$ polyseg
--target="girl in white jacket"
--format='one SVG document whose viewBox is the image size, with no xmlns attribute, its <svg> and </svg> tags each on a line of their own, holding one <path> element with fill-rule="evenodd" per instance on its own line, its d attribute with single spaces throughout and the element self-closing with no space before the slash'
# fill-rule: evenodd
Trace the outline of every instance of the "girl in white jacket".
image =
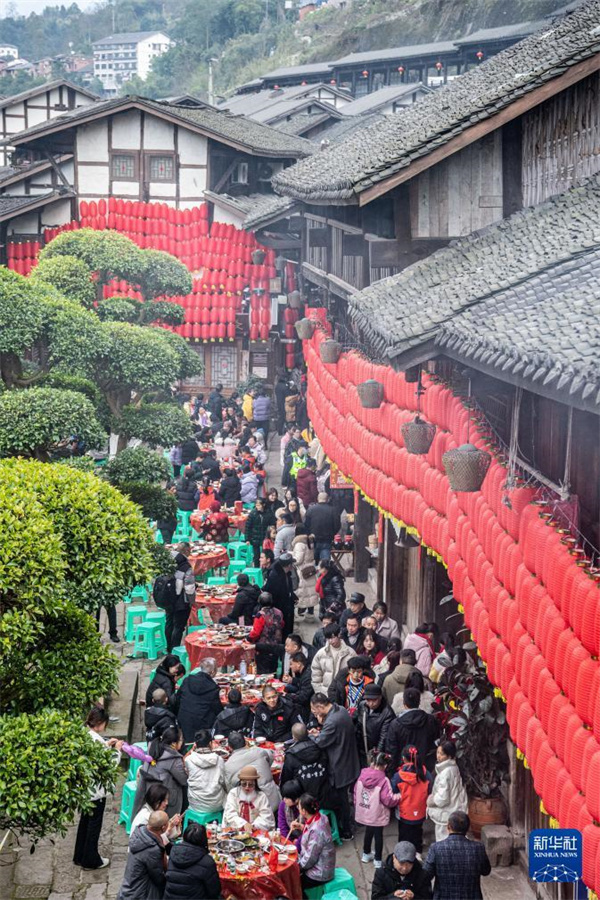
<svg viewBox="0 0 600 900">
<path fill-rule="evenodd" d="M 226 797 L 226 780 L 223 759 L 210 748 L 211 740 L 210 730 L 201 730 L 195 734 L 195 744 L 183 759 L 188 777 L 188 795 L 189 805 L 192 810 L 199 812 L 215 812 L 223 809 Z"/>
<path fill-rule="evenodd" d="M 432 790 L 427 800 L 427 812 L 429 817 L 435 825 L 436 842 L 443 840 L 448 836 L 447 825 L 450 814 L 457 811 L 468 812 L 468 799 L 456 761 L 456 748 L 454 743 L 450 741 L 444 741 L 437 748 L 436 776 Z"/>
</svg>

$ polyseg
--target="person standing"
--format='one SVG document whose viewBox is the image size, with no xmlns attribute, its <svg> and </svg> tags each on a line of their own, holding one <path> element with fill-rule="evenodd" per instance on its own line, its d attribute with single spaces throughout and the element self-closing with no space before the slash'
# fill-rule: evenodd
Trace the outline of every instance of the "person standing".
<svg viewBox="0 0 600 900">
<path fill-rule="evenodd" d="M 400 801 L 396 811 L 398 822 L 398 841 L 405 840 L 411 842 L 421 854 L 423 843 L 423 827 L 426 816 L 426 804 L 429 787 L 429 781 L 427 772 L 418 755 L 417 748 L 413 746 L 405 746 L 401 754 L 401 766 L 392 778 L 392 787 L 400 796 Z"/>
<path fill-rule="evenodd" d="M 206 406 L 207 409 L 211 414 L 214 419 L 221 421 L 223 413 L 224 399 L 222 396 L 223 384 L 217 384 L 210 394 L 207 401 Z"/>
<path fill-rule="evenodd" d="M 346 608 L 345 576 L 334 562 L 328 558 L 318 562 L 315 590 L 319 599 L 319 615 L 322 620 L 325 613 L 331 613 L 337 622 Z"/>
<path fill-rule="evenodd" d="M 163 900 L 213 900 L 222 896 L 221 885 L 216 865 L 208 850 L 208 842 L 206 828 L 199 823 L 191 822 L 185 829 L 182 842 L 173 846 L 169 855 L 169 861 L 166 873 L 166 886 Z"/>
<path fill-rule="evenodd" d="M 314 551 L 311 539 L 304 525 L 298 523 L 295 527 L 295 536 L 291 546 L 291 550 L 298 577 L 297 595 L 298 599 L 298 615 L 306 614 L 312 616 L 314 612 L 314 608 L 318 601 L 316 590 L 317 571 L 314 562 Z"/>
<path fill-rule="evenodd" d="M 259 611 L 255 618 L 253 626 L 248 638 L 249 642 L 256 644 L 256 662 L 258 674 L 271 674 L 275 672 L 278 661 L 281 657 L 283 650 L 283 641 L 284 617 L 280 609 L 274 607 L 273 596 L 264 590 L 258 597 Z"/>
<path fill-rule="evenodd" d="M 283 785 L 290 782 L 296 782 L 301 788 L 303 792 L 308 792 L 318 799 L 322 807 L 329 808 L 331 799 L 327 763 L 327 750 L 317 747 L 313 739 L 309 737 L 306 725 L 302 724 L 294 724 L 292 728 L 292 740 L 286 743 L 284 761 L 280 780 Z"/>
<path fill-rule="evenodd" d="M 394 638 L 400 638 L 400 634 L 398 624 L 388 616 L 388 609 L 387 604 L 382 601 L 377 601 L 373 607 L 372 614 L 376 621 L 376 630 L 378 635 L 388 641 Z"/>
<path fill-rule="evenodd" d="M 252 626 L 254 619 L 255 612 L 258 606 L 258 600 L 261 592 L 258 586 L 250 583 L 249 576 L 244 573 L 240 573 L 237 577 L 237 583 L 238 587 L 235 596 L 234 606 L 229 615 L 221 617 L 219 621 L 220 624 L 237 624 L 242 617 L 245 626 Z"/>
<path fill-rule="evenodd" d="M 294 631 L 294 609 L 295 595 L 293 590 L 291 573 L 293 565 L 293 557 L 289 552 L 284 552 L 275 561 L 269 571 L 263 590 L 272 595 L 274 608 L 281 610 L 284 620 L 283 639 Z"/>
<path fill-rule="evenodd" d="M 398 665 L 384 678 L 382 687 L 384 695 L 388 703 L 392 706 L 395 696 L 399 693 L 404 693 L 407 679 L 412 672 L 418 671 L 415 664 L 416 660 L 414 651 L 410 649 L 403 649 L 400 653 L 400 660 Z"/>
<path fill-rule="evenodd" d="M 391 785 L 385 771 L 388 763 L 387 755 L 376 750 L 371 750 L 368 757 L 368 767 L 362 769 L 354 788 L 355 822 L 365 826 L 362 859 L 363 864 L 374 860 L 375 869 L 382 868 L 383 842 L 383 830 L 390 820 L 390 809 L 398 804 L 401 796 L 393 794 Z M 374 841 L 374 853 L 370 852 Z"/>
<path fill-rule="evenodd" d="M 290 662 L 291 676 L 284 675 L 282 679 L 286 682 L 285 691 L 286 695 L 290 701 L 294 710 L 304 722 L 308 722 L 310 715 L 310 700 L 314 692 L 312 687 L 311 670 L 306 656 L 301 650 L 292 655 Z"/>
<path fill-rule="evenodd" d="M 381 688 L 376 684 L 371 683 L 364 686 L 364 697 L 359 704 L 356 720 L 358 752 L 362 767 L 366 767 L 369 752 L 374 750 L 383 751 L 385 747 L 388 729 L 396 717 L 383 696 Z"/>
<path fill-rule="evenodd" d="M 457 811 L 450 815 L 447 826 L 448 836 L 445 840 L 433 843 L 430 848 L 423 868 L 427 876 L 435 879 L 434 888 L 434 900 L 461 900 L 465 898 L 472 900 L 482 900 L 480 877 L 490 875 L 491 865 L 482 842 L 468 840 L 467 835 L 470 828 L 470 819 L 466 813 Z"/>
<path fill-rule="evenodd" d="M 269 423 L 271 411 L 271 401 L 263 389 L 259 389 L 256 396 L 253 401 L 253 418 L 255 428 L 262 430 L 264 437 L 264 442 L 265 450 L 267 449 L 267 445 L 269 429 Z"/>
<path fill-rule="evenodd" d="M 324 628 L 325 646 L 316 652 L 311 665 L 311 672 L 312 684 L 315 691 L 326 693 L 337 675 L 343 668 L 347 668 L 349 660 L 355 655 L 354 651 L 342 641 L 338 623 L 331 623 Z"/>
<path fill-rule="evenodd" d="M 468 807 L 468 799 L 456 761 L 456 745 L 450 741 L 443 741 L 437 748 L 436 754 L 437 762 L 435 768 L 436 775 L 433 787 L 430 795 L 427 799 L 427 815 L 435 823 L 436 841 L 443 841 L 447 836 L 447 825 L 450 815 L 454 812 L 458 811 L 467 813 Z"/>
<path fill-rule="evenodd" d="M 276 559 L 284 553 L 289 553 L 292 547 L 295 536 L 295 527 L 292 522 L 292 517 L 290 513 L 284 512 L 279 515 L 279 525 L 276 534 L 274 549 L 274 555 Z"/>
<path fill-rule="evenodd" d="M 313 535 L 315 548 L 315 561 L 318 562 L 322 559 L 330 559 L 333 540 L 340 527 L 340 517 L 329 503 L 328 495 L 323 492 L 318 495 L 318 502 L 309 507 L 306 514 L 305 523 L 308 533 Z"/>
<path fill-rule="evenodd" d="M 182 511 L 191 512 L 195 510 L 200 496 L 198 487 L 193 476 L 193 469 L 188 465 L 184 470 L 183 475 L 176 479 L 175 485 L 178 509 Z"/>
<path fill-rule="evenodd" d="M 169 820 L 165 811 L 154 811 L 149 815 L 148 824 L 135 829 L 129 840 L 126 868 L 117 900 L 162 900 L 166 881 L 165 877 L 166 859 L 164 842 L 162 836 L 169 828 Z"/>
<path fill-rule="evenodd" d="M 316 693 L 311 700 L 311 709 L 320 725 L 320 731 L 310 733 L 316 745 L 327 753 L 330 782 L 335 794 L 337 807 L 339 811 L 341 835 L 345 841 L 353 838 L 350 805 L 348 792 L 352 788 L 360 773 L 360 768 L 353 722 L 345 709 L 330 701 L 324 693 Z"/>
<path fill-rule="evenodd" d="M 222 710 L 222 705 L 220 699 L 220 690 L 213 677 L 216 671 L 215 659 L 205 657 L 200 663 L 200 671 L 192 673 L 186 677 L 177 693 L 175 708 L 186 744 L 193 743 L 196 732 L 201 729 L 211 729 L 217 716 Z"/>
<path fill-rule="evenodd" d="M 106 790 L 99 785 L 94 788 L 91 799 L 92 805 L 91 812 L 81 814 L 77 832 L 73 860 L 74 864 L 88 870 L 104 868 L 110 864 L 109 859 L 101 857 L 98 851 L 98 846 L 106 802 Z M 116 765 L 120 761 L 122 742 L 113 738 L 106 740 L 103 736 L 109 721 L 109 715 L 103 707 L 95 707 L 89 712 L 85 723 L 92 739 L 116 751 Z"/>
<path fill-rule="evenodd" d="M 416 746 L 419 756 L 429 771 L 432 771 L 435 763 L 435 743 L 439 736 L 439 724 L 433 715 L 425 712 L 419 708 L 421 697 L 419 691 L 414 688 L 406 688 L 403 697 L 403 710 L 390 725 L 386 741 L 386 752 L 391 756 L 391 767 L 394 771 L 400 764 L 403 747 Z"/>
<path fill-rule="evenodd" d="M 304 505 L 307 510 L 311 505 L 317 502 L 318 496 L 318 492 L 316 472 L 316 461 L 308 456 L 306 466 L 298 471 L 296 478 L 296 489 L 297 495 Z"/>
<path fill-rule="evenodd" d="M 421 672 L 426 679 L 429 675 L 434 659 L 437 654 L 437 650 L 435 646 L 435 628 L 433 624 L 427 623 L 423 623 L 415 628 L 415 631 L 407 636 L 404 642 L 404 649 L 413 649 L 416 657 L 416 666 Z"/>
<path fill-rule="evenodd" d="M 181 543 L 176 547 L 175 560 L 176 568 L 170 602 L 166 608 L 165 631 L 167 646 L 167 651 L 170 655 L 172 649 L 181 645 L 182 636 L 187 624 L 190 612 L 196 594 L 196 579 L 188 558 L 191 553 L 190 543 Z"/>
<path fill-rule="evenodd" d="M 271 510 L 266 507 L 266 501 L 262 498 L 257 498 L 254 508 L 250 512 L 246 521 L 245 532 L 245 536 L 246 542 L 252 546 L 254 567 L 259 567 L 260 563 L 260 555 L 263 543 L 269 527 L 275 524 L 275 517 Z"/>
<path fill-rule="evenodd" d="M 289 390 L 287 380 L 283 374 L 279 374 L 274 389 L 277 411 L 277 430 L 279 435 L 283 434 L 286 415 L 285 404 L 285 400 Z"/>
</svg>

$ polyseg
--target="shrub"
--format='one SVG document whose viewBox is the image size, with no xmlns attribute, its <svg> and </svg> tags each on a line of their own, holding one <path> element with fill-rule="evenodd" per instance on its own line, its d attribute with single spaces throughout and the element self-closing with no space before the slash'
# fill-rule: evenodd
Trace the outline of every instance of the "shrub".
<svg viewBox="0 0 600 900">
<path fill-rule="evenodd" d="M 105 476 L 111 484 L 118 486 L 124 482 L 146 482 L 150 484 L 156 484 L 168 480 L 171 476 L 171 467 L 169 462 L 155 451 L 142 447 L 137 448 L 126 448 L 116 457 L 108 463 L 105 469 Z"/>
<path fill-rule="evenodd" d="M 84 261 L 73 256 L 55 256 L 41 259 L 31 275 L 33 282 L 43 282 L 51 285 L 69 300 L 76 302 L 88 308 L 91 307 L 96 297 L 96 288 L 89 268 Z"/>
<path fill-rule="evenodd" d="M 145 517 L 152 520 L 169 519 L 175 519 L 177 514 L 177 501 L 175 496 L 159 486 L 142 482 L 123 482 L 119 484 L 119 489 L 135 503 L 140 506 Z"/>
<path fill-rule="evenodd" d="M 167 403 L 157 404 L 148 403 L 136 408 L 131 406 L 126 408 L 123 412 L 120 424 L 121 429 L 129 438 L 135 437 L 154 447 L 169 447 L 177 443 L 183 442 L 193 434 L 193 428 L 189 418 L 184 411 L 175 405 Z"/>
<path fill-rule="evenodd" d="M 130 298 L 110 297 L 98 301 L 97 310 L 98 315 L 101 320 L 133 323 L 137 321 L 141 304 L 137 301 Z"/>
</svg>

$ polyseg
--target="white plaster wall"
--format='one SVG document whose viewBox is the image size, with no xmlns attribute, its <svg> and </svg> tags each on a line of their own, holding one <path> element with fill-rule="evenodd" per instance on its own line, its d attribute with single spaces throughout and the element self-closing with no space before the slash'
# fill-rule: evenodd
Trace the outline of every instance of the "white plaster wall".
<svg viewBox="0 0 600 900">
<path fill-rule="evenodd" d="M 76 107 L 84 106 L 89 105 L 94 102 L 91 98 L 82 93 L 76 92 L 75 95 L 75 103 Z"/>
<path fill-rule="evenodd" d="M 170 123 L 158 118 L 146 115 L 144 127 L 144 150 L 164 150 L 173 151 L 175 147 L 174 136 L 175 127 Z"/>
<path fill-rule="evenodd" d="M 46 109 L 40 109 L 28 107 L 28 128 L 41 123 L 47 121 L 48 118 Z"/>
<path fill-rule="evenodd" d="M 176 194 L 176 186 L 175 182 L 171 183 L 159 182 L 151 182 L 149 185 L 149 190 L 151 198 L 160 198 L 161 200 L 164 198 L 175 198 Z"/>
<path fill-rule="evenodd" d="M 178 151 L 181 164 L 207 165 L 208 156 L 208 139 L 202 136 L 183 129 L 179 127 L 178 142 Z"/>
<path fill-rule="evenodd" d="M 12 220 L 8 223 L 7 232 L 9 234 L 38 233 L 38 216 L 37 211 L 33 211 Z"/>
<path fill-rule="evenodd" d="M 109 172 L 108 165 L 104 166 L 87 166 L 81 163 L 78 167 L 78 189 L 79 193 L 87 195 L 107 196 L 109 188 Z M 138 191 L 138 186 L 137 183 L 135 186 L 136 196 Z M 118 183 L 125 185 L 128 183 Z"/>
<path fill-rule="evenodd" d="M 42 226 L 54 227 L 55 226 L 65 224 L 71 220 L 71 205 L 70 200 L 64 199 L 48 205 L 42 209 Z"/>
<path fill-rule="evenodd" d="M 139 110 L 131 110 L 112 117 L 112 145 L 113 151 L 119 149 L 126 150 L 135 150 L 140 149 L 141 133 L 141 119 Z M 148 121 L 147 119 L 144 127 L 147 127 Z"/>
<path fill-rule="evenodd" d="M 76 130 L 76 150 L 78 162 L 93 161 L 106 163 L 108 159 L 108 137 L 107 120 L 101 120 L 96 122 L 92 122 L 88 124 L 82 125 Z"/>
<path fill-rule="evenodd" d="M 207 169 L 185 169 L 179 168 L 180 188 L 180 197 L 197 197 L 203 195 L 206 188 Z"/>
<path fill-rule="evenodd" d="M 213 221 L 230 225 L 233 225 L 237 228 L 241 228 L 244 219 L 244 215 L 240 213 L 239 214 L 221 207 L 216 204 L 213 204 Z"/>
</svg>

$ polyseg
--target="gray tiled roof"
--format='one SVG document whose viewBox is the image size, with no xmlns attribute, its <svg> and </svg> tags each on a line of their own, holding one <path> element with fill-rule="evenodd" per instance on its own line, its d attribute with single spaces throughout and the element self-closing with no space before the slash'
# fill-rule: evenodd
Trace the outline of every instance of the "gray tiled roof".
<svg viewBox="0 0 600 900">
<path fill-rule="evenodd" d="M 328 127 L 326 131 L 312 139 L 318 143 L 323 140 L 327 140 L 331 144 L 336 144 L 346 140 L 351 135 L 362 130 L 368 126 L 380 124 L 384 122 L 386 117 L 381 113 L 376 112 L 359 116 L 343 116 L 339 121 Z"/>
<path fill-rule="evenodd" d="M 246 216 L 242 225 L 247 231 L 256 230 L 263 221 L 270 221 L 274 215 L 283 214 L 291 210 L 295 205 L 293 201 L 275 194 L 253 194 L 237 196 L 232 196 L 224 193 L 216 194 L 212 192 L 207 192 L 207 198 L 218 205 L 220 200 L 225 206 L 234 208 Z"/>
<path fill-rule="evenodd" d="M 72 192 L 63 191 L 61 192 L 51 190 L 46 193 L 14 196 L 6 195 L 0 195 L 0 220 L 5 220 L 10 218 L 21 211 L 33 206 L 41 206 L 56 199 L 72 196 Z"/>
<path fill-rule="evenodd" d="M 392 358 L 431 341 L 452 351 L 529 376 L 542 367 L 544 379 L 554 367 L 557 374 L 572 371 L 572 379 L 586 369 L 586 385 L 590 378 L 590 345 L 596 359 L 596 381 L 600 388 L 600 369 L 597 365 L 600 348 L 600 176 L 594 176 L 581 185 L 544 203 L 518 213 L 475 234 L 452 242 L 449 246 L 350 297 L 350 315 L 371 346 Z M 587 298 L 588 304 L 578 302 L 580 284 L 582 298 Z"/>
<path fill-rule="evenodd" d="M 14 144 L 29 138 L 34 138 L 62 127 L 68 128 L 89 117 L 117 112 L 122 108 L 126 109 L 130 104 L 138 104 L 142 108 L 168 114 L 178 121 L 189 123 L 217 141 L 221 138 L 251 152 L 274 157 L 297 158 L 309 155 L 315 150 L 311 143 L 301 138 L 287 135 L 270 127 L 241 116 L 234 116 L 225 111 L 208 108 L 191 108 L 172 105 L 139 97 L 126 97 L 101 101 L 90 106 L 82 107 L 56 117 L 10 137 L 10 143 Z"/>
<path fill-rule="evenodd" d="M 483 29 L 479 29 L 453 42 L 458 46 L 467 45 L 475 43 L 484 43 L 488 41 L 495 41 L 515 37 L 524 37 L 533 33 L 548 24 L 546 20 L 523 22 L 491 28 Z"/>
<path fill-rule="evenodd" d="M 58 79 L 44 83 L 28 89 L 20 93 L 0 98 L 0 108 L 19 103 L 58 87 L 63 86 L 74 90 L 88 97 L 92 101 L 99 99 L 97 94 L 93 93 L 88 89 L 75 84 L 66 79 Z"/>
<path fill-rule="evenodd" d="M 354 66 L 359 64 L 389 60 L 415 58 L 423 56 L 433 56 L 439 53 L 448 53 L 456 50 L 455 41 L 445 41 L 411 45 L 354 53 L 348 55 L 336 60 L 332 67 L 336 69 L 348 66 Z"/>
<path fill-rule="evenodd" d="M 340 112 L 344 115 L 360 115 L 377 110 L 381 107 L 400 99 L 410 97 L 414 92 L 429 93 L 430 89 L 426 87 L 422 82 L 387 86 L 377 91 L 364 95 L 341 107 Z"/>
<path fill-rule="evenodd" d="M 600 0 L 591 0 L 579 9 L 562 19 L 549 23 L 541 30 L 480 64 L 410 107 L 390 117 L 381 125 L 364 129 L 328 151 L 296 165 L 279 174 L 272 182 L 278 191 L 307 202 L 353 202 L 359 193 L 406 168 L 415 160 L 440 147 L 478 122 L 494 116 L 519 98 L 564 73 L 567 69 L 600 51 Z"/>
<path fill-rule="evenodd" d="M 281 67 L 269 72 L 262 76 L 262 79 L 267 79 L 271 80 L 278 77 L 299 76 L 304 75 L 323 74 L 327 74 L 331 69 L 334 64 L 330 62 L 321 62 L 288 67 Z"/>
<path fill-rule="evenodd" d="M 156 34 L 165 34 L 165 32 L 160 29 L 156 29 L 152 31 L 121 33 L 110 35 L 93 43 L 93 46 L 102 45 L 128 43 L 138 43 Z"/>
</svg>

